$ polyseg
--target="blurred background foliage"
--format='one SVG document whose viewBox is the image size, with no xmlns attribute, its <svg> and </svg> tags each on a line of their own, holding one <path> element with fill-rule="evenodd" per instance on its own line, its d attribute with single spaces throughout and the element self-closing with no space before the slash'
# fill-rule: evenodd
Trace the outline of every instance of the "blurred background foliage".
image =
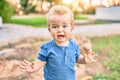
<svg viewBox="0 0 120 80">
<path fill-rule="evenodd" d="M 73 12 L 75 16 L 78 14 L 95 14 L 95 9 L 99 7 L 103 7 L 118 6 L 120 5 L 120 1 L 118 0 L 0 0 L 0 16 L 2 16 L 4 24 L 5 22 L 9 22 L 10 19 L 13 14 L 16 15 L 37 14 L 46 14 L 50 8 L 51 7 L 54 5 L 59 4 L 65 5 L 69 7 Z"/>
<path fill-rule="evenodd" d="M 9 21 L 14 13 L 15 7 L 14 7 L 7 2 L 9 1 L 4 0 L 0 0 L 0 9 L 1 7 L 0 11 L 0 15 L 2 18 L 4 23 L 5 22 L 9 22 Z"/>
</svg>

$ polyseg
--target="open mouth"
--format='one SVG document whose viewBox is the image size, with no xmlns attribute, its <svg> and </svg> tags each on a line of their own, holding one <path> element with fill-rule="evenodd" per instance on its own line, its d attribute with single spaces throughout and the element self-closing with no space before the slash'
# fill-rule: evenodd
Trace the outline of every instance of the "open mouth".
<svg viewBox="0 0 120 80">
<path fill-rule="evenodd" d="M 62 35 L 58 35 L 57 37 L 60 38 L 64 38 L 66 36 Z"/>
</svg>

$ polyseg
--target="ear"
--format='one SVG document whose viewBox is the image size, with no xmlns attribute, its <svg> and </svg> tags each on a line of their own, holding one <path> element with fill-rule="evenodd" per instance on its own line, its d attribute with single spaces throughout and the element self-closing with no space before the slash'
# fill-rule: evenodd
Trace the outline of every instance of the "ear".
<svg viewBox="0 0 120 80">
<path fill-rule="evenodd" d="M 50 28 L 48 26 L 48 31 L 51 32 Z"/>
<path fill-rule="evenodd" d="M 72 28 L 71 31 L 74 29 L 74 20 L 72 20 L 71 25 Z"/>
<path fill-rule="evenodd" d="M 71 26 L 71 31 L 73 31 L 74 27 L 75 26 Z"/>
<path fill-rule="evenodd" d="M 48 31 L 51 32 L 50 28 L 50 24 L 46 24 L 48 25 Z"/>
</svg>

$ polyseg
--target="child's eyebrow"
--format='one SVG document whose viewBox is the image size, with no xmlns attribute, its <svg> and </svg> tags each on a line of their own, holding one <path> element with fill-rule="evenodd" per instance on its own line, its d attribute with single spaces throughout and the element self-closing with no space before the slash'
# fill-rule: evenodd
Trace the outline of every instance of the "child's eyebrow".
<svg viewBox="0 0 120 80">
<path fill-rule="evenodd" d="M 51 24 L 54 25 L 58 25 L 56 24 Z"/>
<path fill-rule="evenodd" d="M 64 22 L 62 23 L 68 25 L 68 23 Z"/>
<path fill-rule="evenodd" d="M 49 23 L 53 24 L 57 24 L 57 22 L 56 21 L 52 21 Z"/>
</svg>

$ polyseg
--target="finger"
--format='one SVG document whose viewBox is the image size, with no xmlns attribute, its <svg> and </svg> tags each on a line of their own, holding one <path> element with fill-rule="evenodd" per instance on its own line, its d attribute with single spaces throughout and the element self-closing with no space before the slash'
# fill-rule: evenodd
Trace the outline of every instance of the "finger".
<svg viewBox="0 0 120 80">
<path fill-rule="evenodd" d="M 21 70 L 22 69 L 26 69 L 26 66 L 22 65 L 20 65 Z"/>
<path fill-rule="evenodd" d="M 86 54 L 93 55 L 93 53 L 94 52 L 90 51 Z"/>
<path fill-rule="evenodd" d="M 81 54 L 85 57 L 89 54 Z"/>
<path fill-rule="evenodd" d="M 22 72 L 27 72 L 26 67 L 21 65 L 20 64 L 20 68 Z"/>
<path fill-rule="evenodd" d="M 29 66 L 30 63 L 27 63 L 27 61 L 24 61 L 20 62 L 20 67 L 25 67 Z"/>
<path fill-rule="evenodd" d="M 27 67 L 26 70 L 26 72 L 33 72 L 34 71 L 31 67 Z"/>
<path fill-rule="evenodd" d="M 31 65 L 31 63 L 29 61 L 25 60 L 21 62 L 21 65 L 26 66 L 26 67 Z"/>
<path fill-rule="evenodd" d="M 88 54 L 84 54 L 84 55 L 85 60 L 89 60 L 88 61 L 92 58 L 89 57 L 92 55 Z"/>
<path fill-rule="evenodd" d="M 90 52 L 91 56 L 92 55 L 96 54 L 94 52 Z"/>
<path fill-rule="evenodd" d="M 95 54 L 94 53 L 93 57 L 97 57 L 99 55 Z"/>
<path fill-rule="evenodd" d="M 85 54 L 85 58 L 88 58 L 86 59 L 91 60 L 92 56 L 91 54 Z"/>
<path fill-rule="evenodd" d="M 90 54 L 93 58 L 97 57 L 97 54 L 92 53 Z"/>
<path fill-rule="evenodd" d="M 26 69 L 22 69 L 21 71 L 23 72 L 27 72 Z"/>
<path fill-rule="evenodd" d="M 20 63 L 20 66 L 27 66 L 28 64 L 23 61 Z"/>
<path fill-rule="evenodd" d="M 26 72 L 32 72 L 32 70 L 30 66 L 26 66 L 20 65 L 21 71 Z"/>
<path fill-rule="evenodd" d="M 99 60 L 92 59 L 91 61 L 93 62 L 97 62 Z"/>
<path fill-rule="evenodd" d="M 28 61 L 26 60 L 22 61 L 28 65 L 32 64 Z"/>
</svg>

